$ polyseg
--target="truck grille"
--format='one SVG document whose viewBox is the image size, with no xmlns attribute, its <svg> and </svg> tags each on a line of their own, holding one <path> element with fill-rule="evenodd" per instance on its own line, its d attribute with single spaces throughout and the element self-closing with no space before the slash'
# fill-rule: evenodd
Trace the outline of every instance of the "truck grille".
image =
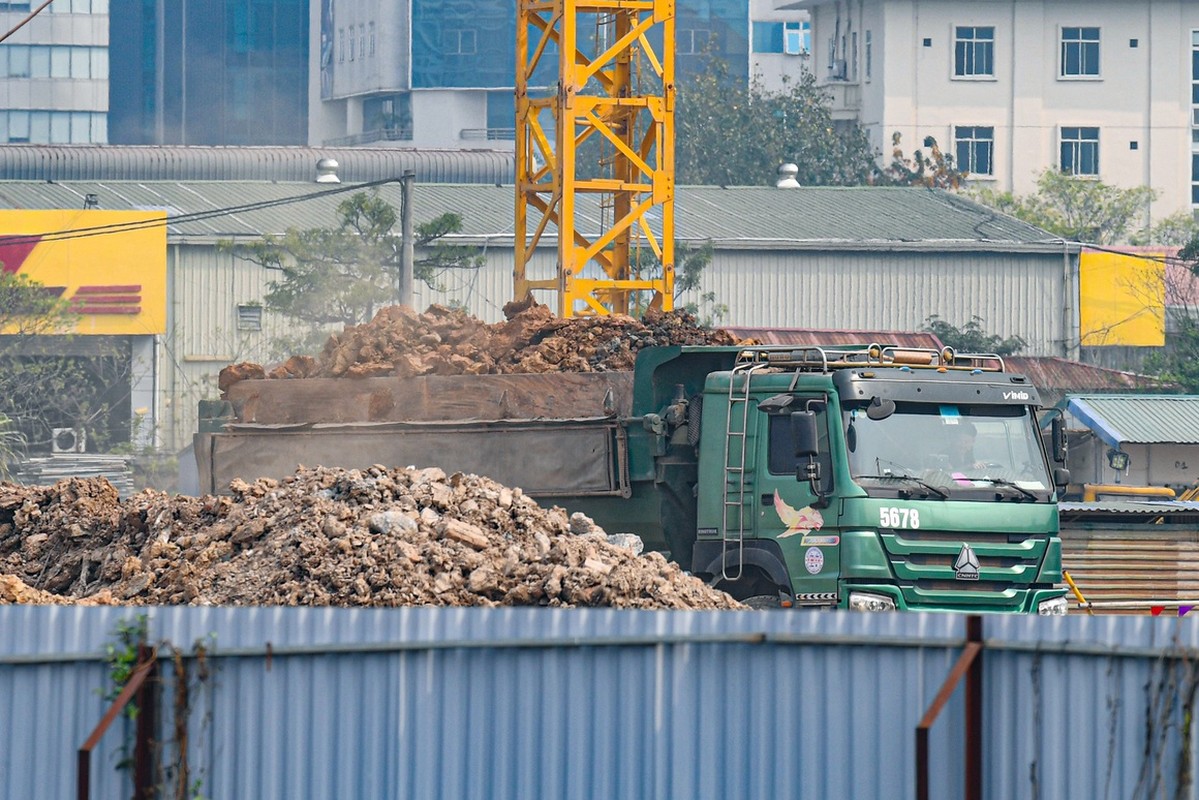
<svg viewBox="0 0 1199 800">
<path fill-rule="evenodd" d="M 1035 582 L 1048 546 L 1049 537 L 1042 533 L 1033 534 L 994 532 L 964 534 L 958 531 L 880 529 L 879 534 L 893 573 L 909 607 L 916 608 L 923 606 L 952 607 L 956 602 L 965 606 L 1009 610 L 1019 609 L 1025 602 L 1026 590 Z M 955 565 L 966 543 L 971 547 L 978 564 L 978 580 L 958 579 Z"/>
</svg>

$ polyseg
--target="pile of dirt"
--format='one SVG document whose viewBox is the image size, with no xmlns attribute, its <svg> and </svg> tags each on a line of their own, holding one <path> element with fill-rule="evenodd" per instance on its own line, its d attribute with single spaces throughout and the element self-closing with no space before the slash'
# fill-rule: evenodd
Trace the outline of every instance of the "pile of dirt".
<svg viewBox="0 0 1199 800">
<path fill-rule="evenodd" d="M 383 308 L 369 323 L 350 327 L 330 338 L 319 356 L 295 356 L 269 371 L 256 364 L 243 363 L 225 367 L 220 376 L 221 391 L 243 378 L 268 377 L 275 378 L 399 376 L 614 371 L 632 370 L 637 350 L 654 345 L 732 345 L 738 343 L 728 332 L 702 327 L 687 311 L 649 312 L 641 319 L 623 315 L 564 319 L 555 317 L 547 306 L 530 303 L 505 306 L 506 322 L 488 324 L 458 309 L 435 305 L 421 314 L 403 305 Z"/>
<path fill-rule="evenodd" d="M 598 606 L 657 609 L 728 609 L 744 607 L 654 553 L 642 554 L 609 536 L 583 515 L 543 508 L 520 491 L 477 476 L 445 473 L 439 469 L 394 469 L 378 466 L 365 470 L 302 468 L 285 481 L 234 482 L 232 496 L 188 497 L 147 490 L 123 500 L 105 479 L 67 479 L 47 488 L 0 484 L 0 602 L 129 605 L 459 606 Z"/>
</svg>

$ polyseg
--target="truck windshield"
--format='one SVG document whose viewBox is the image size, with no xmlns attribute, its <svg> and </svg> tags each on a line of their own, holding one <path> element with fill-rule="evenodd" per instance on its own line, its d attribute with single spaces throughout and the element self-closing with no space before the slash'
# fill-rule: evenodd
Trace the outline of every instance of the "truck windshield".
<svg viewBox="0 0 1199 800">
<path fill-rule="evenodd" d="M 871 494 L 894 495 L 898 492 L 928 496 L 993 499 L 998 494 L 1016 501 L 1047 500 L 1052 486 L 1033 419 L 1026 406 L 995 406 L 939 405 L 920 403 L 897 403 L 896 412 L 882 420 L 872 420 L 865 414 L 865 405 L 848 407 L 844 414 L 850 470 L 854 480 Z"/>
</svg>

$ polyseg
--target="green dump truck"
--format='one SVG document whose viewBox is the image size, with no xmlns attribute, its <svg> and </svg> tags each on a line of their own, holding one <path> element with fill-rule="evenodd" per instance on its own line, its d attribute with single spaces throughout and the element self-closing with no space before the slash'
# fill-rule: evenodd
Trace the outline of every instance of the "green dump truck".
<svg viewBox="0 0 1199 800">
<path fill-rule="evenodd" d="M 268 380 L 244 380 L 230 386 L 223 400 L 203 403 L 196 449 L 202 491 L 223 492 L 234 478 L 286 477 L 300 464 L 351 467 L 379 464 L 427 466 L 485 475 L 548 503 L 587 514 L 610 533 L 632 532 L 688 570 L 754 606 L 1065 614 L 1056 494 L 1068 480 L 1059 425 L 1047 454 L 1037 425 L 1038 394 L 1024 376 L 1007 372 L 1000 357 L 869 344 L 855 347 L 685 346 L 643 348 L 629 372 Z"/>
</svg>

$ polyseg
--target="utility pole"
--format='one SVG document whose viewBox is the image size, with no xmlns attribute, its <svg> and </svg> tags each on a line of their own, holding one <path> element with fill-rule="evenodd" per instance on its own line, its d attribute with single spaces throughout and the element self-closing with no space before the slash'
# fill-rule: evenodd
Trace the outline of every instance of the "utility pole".
<svg viewBox="0 0 1199 800">
<path fill-rule="evenodd" d="M 413 301 L 414 271 L 414 239 L 412 215 L 412 201 L 415 176 L 413 171 L 407 170 L 401 178 L 401 242 L 398 301 L 401 305 L 412 307 Z"/>
</svg>

